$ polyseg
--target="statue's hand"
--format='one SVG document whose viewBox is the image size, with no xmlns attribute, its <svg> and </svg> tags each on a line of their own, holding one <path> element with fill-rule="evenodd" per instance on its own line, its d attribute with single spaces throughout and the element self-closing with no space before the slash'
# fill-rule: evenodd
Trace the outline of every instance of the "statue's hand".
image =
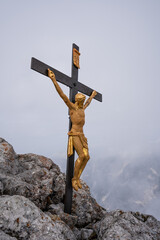
<svg viewBox="0 0 160 240">
<path fill-rule="evenodd" d="M 55 80 L 55 75 L 49 68 L 48 70 L 48 76 L 53 80 Z"/>
<path fill-rule="evenodd" d="M 94 90 L 92 93 L 93 99 L 97 94 L 97 92 Z"/>
</svg>

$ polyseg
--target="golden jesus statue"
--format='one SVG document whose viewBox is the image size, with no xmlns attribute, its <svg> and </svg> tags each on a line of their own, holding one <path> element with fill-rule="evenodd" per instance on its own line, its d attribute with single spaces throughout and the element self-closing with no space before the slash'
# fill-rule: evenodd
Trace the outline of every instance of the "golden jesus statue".
<svg viewBox="0 0 160 240">
<path fill-rule="evenodd" d="M 72 179 L 72 186 L 77 192 L 78 188 L 82 188 L 82 186 L 80 182 L 80 177 L 87 163 L 90 158 L 89 153 L 87 139 L 84 134 L 83 131 L 83 127 L 85 123 L 85 113 L 84 111 L 88 106 L 92 100 L 96 95 L 96 91 L 93 91 L 91 95 L 87 100 L 85 103 L 85 95 L 81 94 L 82 93 L 77 93 L 75 97 L 75 103 L 72 103 L 68 98 L 63 92 L 56 80 L 55 75 L 49 68 L 48 71 L 48 75 L 51 79 L 58 93 L 68 107 L 69 109 L 69 114 L 71 119 L 72 125 L 72 127 L 68 134 L 69 135 L 68 148 L 68 156 L 71 156 L 73 153 L 73 147 L 74 147 L 78 155 L 78 157 L 75 163 L 74 174 L 73 178 Z"/>
</svg>

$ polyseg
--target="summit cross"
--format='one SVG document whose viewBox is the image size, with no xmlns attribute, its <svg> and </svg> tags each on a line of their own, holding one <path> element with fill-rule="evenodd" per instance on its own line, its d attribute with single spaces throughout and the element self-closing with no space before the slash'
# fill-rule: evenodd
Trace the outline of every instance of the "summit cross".
<svg viewBox="0 0 160 240">
<path fill-rule="evenodd" d="M 54 72 L 57 82 L 59 82 L 69 87 L 70 90 L 69 95 L 69 100 L 73 103 L 75 103 L 75 96 L 78 92 L 78 91 L 89 96 L 91 96 L 93 89 L 79 82 L 78 83 L 78 78 L 79 60 L 79 55 L 80 55 L 79 51 L 79 47 L 75 44 L 73 44 L 72 47 L 72 72 L 71 77 L 68 76 L 38 60 L 36 58 L 32 58 L 31 61 L 31 69 L 32 69 L 48 77 L 48 69 L 49 69 L 53 72 Z M 69 157 L 67 157 L 66 178 L 65 198 L 64 203 L 64 212 L 71 214 L 72 202 L 72 191 L 73 193 L 72 185 L 72 181 L 74 170 L 74 165 L 75 149 L 73 149 L 73 154 Z M 97 95 L 93 98 L 95 99 L 101 102 L 102 102 L 102 94 L 101 94 L 97 92 Z M 69 131 L 71 130 L 72 124 L 70 117 L 69 120 Z"/>
</svg>

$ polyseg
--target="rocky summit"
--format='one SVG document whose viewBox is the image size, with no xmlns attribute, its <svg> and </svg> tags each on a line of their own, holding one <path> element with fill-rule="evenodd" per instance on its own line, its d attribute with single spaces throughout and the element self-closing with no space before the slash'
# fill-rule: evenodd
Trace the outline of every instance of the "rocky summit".
<svg viewBox="0 0 160 240">
<path fill-rule="evenodd" d="M 90 193 L 89 187 L 82 181 L 82 188 L 77 192 L 73 190 L 73 198 L 72 211 L 71 215 L 64 213 L 65 174 L 61 172 L 59 168 L 52 160 L 45 157 L 33 154 L 16 154 L 12 146 L 4 139 L 0 138 L 0 240 L 14 240 L 18 239 L 31 240 L 85 240 L 89 239 L 110 240 L 160 240 L 160 222 L 156 220 L 153 216 L 142 214 L 138 212 L 126 212 L 119 210 L 108 212 L 97 203 Z"/>
</svg>

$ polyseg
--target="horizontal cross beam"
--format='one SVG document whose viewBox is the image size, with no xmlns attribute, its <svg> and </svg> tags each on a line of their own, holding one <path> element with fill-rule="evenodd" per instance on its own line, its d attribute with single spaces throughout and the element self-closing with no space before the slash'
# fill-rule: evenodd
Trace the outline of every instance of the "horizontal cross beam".
<svg viewBox="0 0 160 240">
<path fill-rule="evenodd" d="M 31 69 L 32 69 L 46 76 L 48 76 L 48 68 L 52 71 L 54 72 L 55 76 L 57 81 L 71 88 L 75 88 L 74 89 L 87 95 L 90 96 L 93 90 L 85 85 L 79 82 L 74 82 L 72 78 L 60 72 L 52 67 L 48 66 L 50 65 L 45 64 L 37 59 L 36 58 L 32 58 L 31 63 Z M 102 94 L 101 94 L 97 92 L 97 94 L 94 98 L 99 101 L 102 102 Z"/>
</svg>

